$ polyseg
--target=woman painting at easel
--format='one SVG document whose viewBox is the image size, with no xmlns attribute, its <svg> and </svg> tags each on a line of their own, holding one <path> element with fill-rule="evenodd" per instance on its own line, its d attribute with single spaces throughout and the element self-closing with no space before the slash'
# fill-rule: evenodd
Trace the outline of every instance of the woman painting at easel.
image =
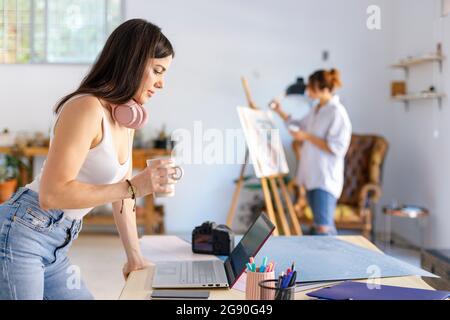
<svg viewBox="0 0 450 320">
<path fill-rule="evenodd" d="M 317 71 L 310 76 L 307 91 L 310 98 L 318 102 L 302 120 L 294 120 L 282 110 L 281 103 L 277 100 L 272 101 L 272 107 L 286 123 L 292 136 L 295 140 L 303 143 L 297 174 L 298 184 L 304 186 L 307 192 L 307 199 L 314 216 L 314 224 L 310 233 L 317 235 L 333 235 L 337 234 L 334 222 L 334 214 L 337 202 L 342 192 L 344 176 L 344 158 L 350 144 L 352 127 L 346 109 L 340 102 L 339 98 L 334 92 L 342 86 L 338 70 L 333 69 L 328 71 L 324 70 Z"/>
</svg>

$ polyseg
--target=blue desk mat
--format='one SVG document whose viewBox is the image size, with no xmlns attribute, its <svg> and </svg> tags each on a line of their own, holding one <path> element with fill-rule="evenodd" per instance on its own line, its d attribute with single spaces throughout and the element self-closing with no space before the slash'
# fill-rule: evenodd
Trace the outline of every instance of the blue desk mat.
<svg viewBox="0 0 450 320">
<path fill-rule="evenodd" d="M 276 274 L 280 273 L 290 267 L 294 260 L 296 268 L 299 272 L 298 281 L 303 282 L 329 281 L 392 277 L 414 275 L 418 276 L 435 277 L 436 276 L 424 270 L 387 255 L 368 249 L 331 237 L 314 236 L 286 237 L 281 236 L 279 237 L 271 237 L 262 248 L 255 258 L 258 264 L 264 256 L 267 256 L 269 261 L 274 261 L 276 264 Z"/>
<path fill-rule="evenodd" d="M 267 241 L 255 258 L 257 265 L 261 263 L 264 256 L 268 256 L 268 261 L 274 261 L 276 275 L 286 270 L 295 261 L 296 270 L 300 273 L 296 279 L 300 282 L 336 281 L 345 280 L 407 276 L 411 275 L 429 277 L 438 277 L 431 273 L 390 256 L 343 241 L 333 237 L 321 236 L 293 236 L 289 237 L 281 236 L 276 237 L 272 236 Z M 235 245 L 239 242 L 242 236 L 235 236 Z M 187 237 L 181 237 L 187 241 L 192 241 Z M 223 261 L 227 257 L 220 257 Z"/>
</svg>

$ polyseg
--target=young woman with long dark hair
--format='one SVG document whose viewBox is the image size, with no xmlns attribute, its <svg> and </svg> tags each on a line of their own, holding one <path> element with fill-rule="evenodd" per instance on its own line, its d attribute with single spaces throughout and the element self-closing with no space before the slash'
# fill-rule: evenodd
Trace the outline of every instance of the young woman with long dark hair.
<svg viewBox="0 0 450 320">
<path fill-rule="evenodd" d="M 67 256 L 68 250 L 80 231 L 83 217 L 94 207 L 112 202 L 115 221 L 128 258 L 122 271 L 125 277 L 132 271 L 144 268 L 148 265 L 141 253 L 138 241 L 135 210 L 135 199 L 156 192 L 169 192 L 175 182 L 171 176 L 176 173 L 170 160 L 161 160 L 132 177 L 132 148 L 134 131 L 145 125 L 148 119 L 146 110 L 143 106 L 156 92 L 164 88 L 164 77 L 174 56 L 172 45 L 157 26 L 142 19 L 133 19 L 122 24 L 111 34 L 97 59 L 77 90 L 62 99 L 55 108 L 55 119 L 50 135 L 51 141 L 48 155 L 41 172 L 33 182 L 21 188 L 6 202 L 0 206 L 0 299 L 89 299 L 93 298 L 81 279 L 73 279 L 76 275 Z"/>
</svg>

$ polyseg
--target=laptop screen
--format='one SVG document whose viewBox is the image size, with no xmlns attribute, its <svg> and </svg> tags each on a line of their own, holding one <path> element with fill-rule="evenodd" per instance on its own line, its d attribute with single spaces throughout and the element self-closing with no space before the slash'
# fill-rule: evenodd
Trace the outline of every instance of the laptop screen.
<svg viewBox="0 0 450 320">
<path fill-rule="evenodd" d="M 249 258 L 255 256 L 262 246 L 272 233 L 275 227 L 266 214 L 262 213 L 251 226 L 231 253 L 227 260 L 225 262 L 225 268 L 230 286 L 231 288 L 245 270 L 247 261 L 249 263 Z"/>
</svg>

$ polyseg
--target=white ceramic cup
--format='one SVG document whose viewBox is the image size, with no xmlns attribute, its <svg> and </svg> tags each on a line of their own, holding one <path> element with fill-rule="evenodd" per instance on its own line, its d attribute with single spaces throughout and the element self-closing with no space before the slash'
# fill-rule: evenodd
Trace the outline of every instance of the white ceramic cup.
<svg viewBox="0 0 450 320">
<path fill-rule="evenodd" d="M 171 163 L 173 164 L 159 166 L 161 167 L 159 168 L 172 168 L 174 169 L 178 172 L 169 177 L 177 182 L 182 179 L 184 173 L 183 169 L 179 166 L 175 165 L 175 163 Z M 166 193 L 160 193 L 156 192 L 155 191 L 154 196 L 159 198 L 164 197 L 173 197 L 175 194 L 175 186 L 174 184 L 170 186 L 171 191 Z M 173 159 L 170 157 L 161 157 L 163 158 L 158 158 L 146 160 L 146 162 L 147 166 L 151 166 L 152 163 L 157 161 L 164 160 Z"/>
</svg>

